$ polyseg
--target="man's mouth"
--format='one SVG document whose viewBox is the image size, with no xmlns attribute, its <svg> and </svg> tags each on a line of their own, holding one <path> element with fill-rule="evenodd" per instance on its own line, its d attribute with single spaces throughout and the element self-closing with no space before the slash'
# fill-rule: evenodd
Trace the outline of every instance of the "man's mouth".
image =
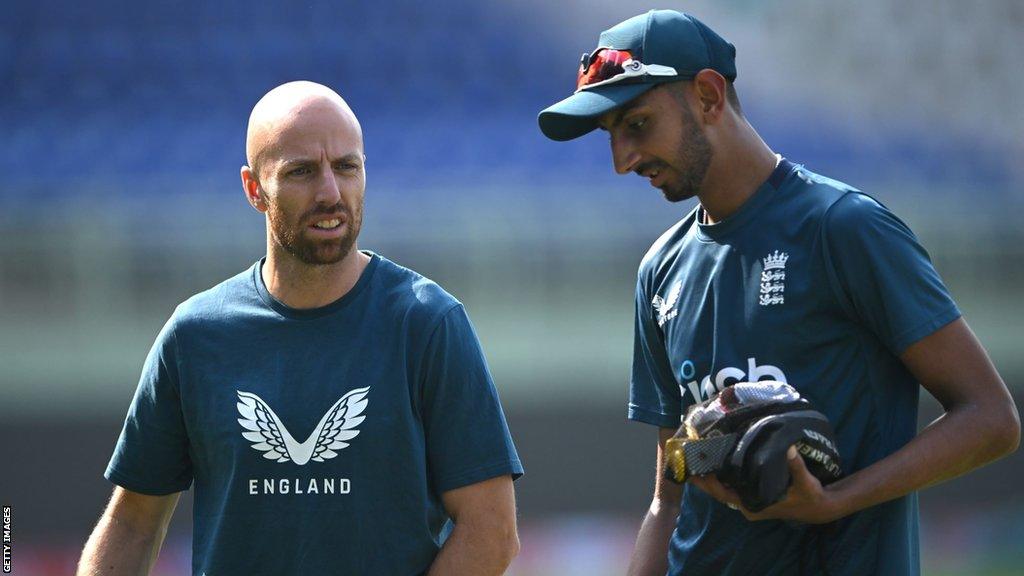
<svg viewBox="0 0 1024 576">
<path fill-rule="evenodd" d="M 344 233 L 345 227 L 349 221 L 347 215 L 342 213 L 335 213 L 333 214 L 317 215 L 312 218 L 307 226 L 307 230 L 316 237 L 325 238 L 335 238 Z"/>
<path fill-rule="evenodd" d="M 317 228 L 328 230 L 336 228 L 341 225 L 341 220 L 337 218 L 321 220 L 312 225 Z"/>
<path fill-rule="evenodd" d="M 653 166 L 649 165 L 643 166 L 636 170 L 637 174 L 642 177 L 647 178 L 652 186 L 658 187 L 659 183 L 657 181 L 663 167 L 663 166 L 657 164 Z"/>
<path fill-rule="evenodd" d="M 665 177 L 662 177 L 660 170 L 653 170 L 647 174 L 647 177 L 651 186 L 660 189 L 665 183 Z"/>
</svg>

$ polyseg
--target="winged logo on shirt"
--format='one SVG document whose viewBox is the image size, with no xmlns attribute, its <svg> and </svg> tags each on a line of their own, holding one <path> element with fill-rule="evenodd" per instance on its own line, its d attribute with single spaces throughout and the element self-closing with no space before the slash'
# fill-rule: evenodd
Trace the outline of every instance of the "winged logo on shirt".
<svg viewBox="0 0 1024 576">
<path fill-rule="evenodd" d="M 252 448 L 263 453 L 264 458 L 281 462 L 291 461 L 300 466 L 311 461 L 321 462 L 338 456 L 336 451 L 349 446 L 348 442 L 360 433 L 356 428 L 365 418 L 362 414 L 368 403 L 366 397 L 370 388 L 366 387 L 352 390 L 343 396 L 327 411 L 308 438 L 303 442 L 296 441 L 268 404 L 253 392 L 236 391 L 239 398 L 237 408 L 242 417 L 237 420 L 246 431 L 242 433 L 243 437 L 252 443 Z"/>
<path fill-rule="evenodd" d="M 668 321 L 675 317 L 678 313 L 676 306 L 681 293 L 682 283 L 678 281 L 671 290 L 667 300 L 656 294 L 652 300 L 652 305 L 657 313 L 657 323 L 660 328 Z"/>
</svg>

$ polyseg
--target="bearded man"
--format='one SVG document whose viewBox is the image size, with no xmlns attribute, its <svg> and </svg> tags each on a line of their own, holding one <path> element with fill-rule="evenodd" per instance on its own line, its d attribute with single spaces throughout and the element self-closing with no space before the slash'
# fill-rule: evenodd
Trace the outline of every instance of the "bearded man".
<svg viewBox="0 0 1024 576">
<path fill-rule="evenodd" d="M 267 255 L 245 271 L 179 305 L 161 332 L 144 366 L 142 377 L 105 476 L 118 487 L 83 552 L 78 575 L 146 574 L 156 559 L 179 494 L 194 484 L 193 574 L 304 574 L 502 574 L 518 550 L 512 480 L 523 472 L 476 335 L 461 303 L 432 281 L 356 245 L 362 223 L 366 176 L 361 125 L 345 101 L 328 87 L 308 82 L 292 82 L 271 90 L 255 106 L 250 117 L 242 182 L 247 201 L 266 218 Z"/>
</svg>

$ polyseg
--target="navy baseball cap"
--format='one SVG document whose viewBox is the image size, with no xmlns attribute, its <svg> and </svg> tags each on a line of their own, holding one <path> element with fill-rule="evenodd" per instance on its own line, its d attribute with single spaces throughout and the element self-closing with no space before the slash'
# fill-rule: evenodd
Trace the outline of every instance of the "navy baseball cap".
<svg viewBox="0 0 1024 576">
<path fill-rule="evenodd" d="M 538 119 L 541 131 L 550 139 L 566 142 L 595 130 L 599 116 L 626 103 L 659 84 L 692 78 L 703 69 L 715 70 L 731 82 L 736 78 L 735 47 L 694 17 L 680 12 L 669 10 L 653 10 L 647 13 L 630 18 L 601 33 L 597 48 L 591 53 L 583 55 L 578 75 L 577 88 L 574 94 L 540 112 Z"/>
</svg>

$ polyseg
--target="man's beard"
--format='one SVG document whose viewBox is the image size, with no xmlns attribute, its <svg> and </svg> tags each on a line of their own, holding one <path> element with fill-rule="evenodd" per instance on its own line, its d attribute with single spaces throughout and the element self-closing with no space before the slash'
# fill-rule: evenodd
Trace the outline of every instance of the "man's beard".
<svg viewBox="0 0 1024 576">
<path fill-rule="evenodd" d="M 350 254 L 361 229 L 363 211 L 361 204 L 351 211 L 342 203 L 329 207 L 318 206 L 303 216 L 296 225 L 290 225 L 285 217 L 272 201 L 267 213 L 273 235 L 279 245 L 286 251 L 304 264 L 315 266 L 330 265 L 341 261 Z M 303 233 L 308 223 L 315 221 L 316 216 L 326 216 L 335 215 L 341 213 L 346 216 L 346 231 L 341 237 L 330 239 L 315 239 L 307 237 Z"/>
<path fill-rule="evenodd" d="M 692 113 L 687 107 L 683 106 L 683 131 L 676 154 L 675 163 L 680 180 L 676 185 L 662 190 L 664 197 L 671 202 L 677 202 L 691 198 L 699 194 L 713 155 L 713 151 L 709 142 L 697 123 Z"/>
</svg>

